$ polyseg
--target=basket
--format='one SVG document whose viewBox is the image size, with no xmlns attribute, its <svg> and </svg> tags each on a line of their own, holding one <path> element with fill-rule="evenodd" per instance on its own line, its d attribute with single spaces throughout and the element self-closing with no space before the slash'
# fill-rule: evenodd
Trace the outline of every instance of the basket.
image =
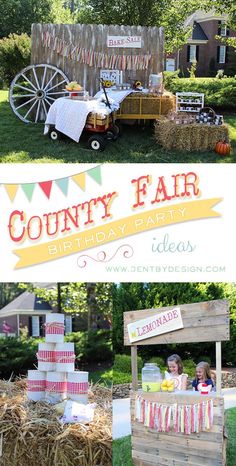
<svg viewBox="0 0 236 466">
<path fill-rule="evenodd" d="M 206 114 L 206 117 L 210 117 L 214 119 L 216 115 L 215 111 L 210 107 L 204 107 L 199 110 L 199 116 Z"/>
</svg>

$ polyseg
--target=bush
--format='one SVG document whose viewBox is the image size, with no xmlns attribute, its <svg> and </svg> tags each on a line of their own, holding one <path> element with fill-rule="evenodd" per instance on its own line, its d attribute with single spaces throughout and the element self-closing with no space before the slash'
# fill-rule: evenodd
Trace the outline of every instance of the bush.
<svg viewBox="0 0 236 466">
<path fill-rule="evenodd" d="M 65 342 L 75 342 L 75 351 L 78 363 L 89 363 L 87 364 L 102 362 L 112 362 L 113 357 L 111 335 L 111 330 L 91 330 L 87 332 L 87 331 L 72 333 L 65 336 Z"/>
<path fill-rule="evenodd" d="M 131 374 L 131 356 L 129 355 L 121 354 L 123 355 L 118 354 L 116 355 L 115 356 L 113 370 L 119 372 L 127 374 Z M 141 357 L 139 357 L 137 358 L 138 362 L 138 372 L 141 372 L 143 366 L 143 362 Z"/>
<path fill-rule="evenodd" d="M 21 340 L 17 338 L 0 338 L 0 352 L 1 356 L 0 361 L 0 378 L 7 379 L 12 376 L 19 375 L 26 375 L 28 370 L 28 369 L 32 369 L 36 366 L 37 362 L 36 355 L 38 347 L 38 340 L 31 338 L 27 340 Z"/>
<path fill-rule="evenodd" d="M 195 377 L 196 365 L 192 358 L 187 360 L 183 360 L 183 372 L 187 374 L 189 379 L 193 379 Z"/>
<path fill-rule="evenodd" d="M 146 362 L 155 363 L 162 369 L 162 370 L 166 368 L 166 363 L 164 359 L 165 358 L 159 357 L 153 356 L 155 357 L 153 357 L 149 360 Z"/>
<path fill-rule="evenodd" d="M 165 81 L 165 88 L 175 94 L 177 92 L 196 92 L 205 94 L 205 105 L 208 106 L 215 108 L 213 109 L 235 110 L 236 106 L 236 78 L 226 78 L 222 79 L 212 78 L 194 78 L 196 79 L 184 78 L 172 77 Z"/>
<path fill-rule="evenodd" d="M 12 80 L 19 71 L 30 64 L 31 45 L 31 41 L 30 37 L 26 34 L 16 35 L 18 34 L 10 34 L 9 37 L 0 40 L 0 81 L 8 86 Z"/>
<path fill-rule="evenodd" d="M 118 384 L 131 383 L 132 381 L 132 375 L 127 373 L 120 372 L 115 370 L 113 370 L 113 383 L 114 385 Z"/>
<path fill-rule="evenodd" d="M 163 76 L 164 74 L 164 87 L 169 90 L 171 86 L 173 81 L 175 81 L 175 79 L 179 78 L 179 70 L 175 71 L 164 71 Z"/>
</svg>

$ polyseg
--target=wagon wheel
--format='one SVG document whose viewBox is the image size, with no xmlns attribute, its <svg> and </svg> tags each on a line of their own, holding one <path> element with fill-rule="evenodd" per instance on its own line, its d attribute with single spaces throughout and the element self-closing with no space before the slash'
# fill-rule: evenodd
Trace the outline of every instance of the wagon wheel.
<svg viewBox="0 0 236 466">
<path fill-rule="evenodd" d="M 25 68 L 17 74 L 10 85 L 9 96 L 9 101 L 12 109 L 16 116 L 26 123 L 34 122 L 32 123 L 44 122 L 46 119 L 48 111 L 53 102 L 59 97 L 61 97 L 67 93 L 64 89 L 69 80 L 62 70 L 54 66 L 46 64 L 40 64 L 36 65 L 31 65 Z"/>
</svg>

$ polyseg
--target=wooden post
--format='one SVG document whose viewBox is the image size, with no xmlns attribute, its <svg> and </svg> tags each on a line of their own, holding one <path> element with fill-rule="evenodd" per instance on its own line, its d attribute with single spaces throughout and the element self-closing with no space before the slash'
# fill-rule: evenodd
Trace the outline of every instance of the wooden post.
<svg viewBox="0 0 236 466">
<path fill-rule="evenodd" d="M 221 394 L 221 375 L 222 367 L 221 348 L 221 342 L 216 342 L 216 382 L 216 387 L 217 395 L 220 396 Z"/>
<path fill-rule="evenodd" d="M 132 378 L 132 390 L 137 391 L 138 389 L 138 372 L 137 353 L 137 347 L 136 345 L 132 345 L 131 348 L 131 360 Z"/>
</svg>

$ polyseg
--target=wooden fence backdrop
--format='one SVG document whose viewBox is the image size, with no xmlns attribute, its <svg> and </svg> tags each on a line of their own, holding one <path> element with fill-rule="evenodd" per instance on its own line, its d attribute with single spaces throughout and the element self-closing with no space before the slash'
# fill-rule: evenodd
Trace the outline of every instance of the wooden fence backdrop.
<svg viewBox="0 0 236 466">
<path fill-rule="evenodd" d="M 163 28 L 152 27 L 107 25 L 92 25 L 78 24 L 74 25 L 54 24 L 32 24 L 32 41 L 31 64 L 47 63 L 58 67 L 63 70 L 70 80 L 75 80 L 84 86 L 84 87 L 92 96 L 99 88 L 99 78 L 101 69 L 116 69 L 123 70 L 123 82 L 129 82 L 129 78 L 134 79 L 139 79 L 145 87 L 148 85 L 148 80 L 151 73 L 155 74 L 163 71 L 164 43 L 164 37 Z M 142 44 L 141 48 L 125 48 L 107 47 L 107 36 L 141 36 L 142 40 Z"/>
</svg>

